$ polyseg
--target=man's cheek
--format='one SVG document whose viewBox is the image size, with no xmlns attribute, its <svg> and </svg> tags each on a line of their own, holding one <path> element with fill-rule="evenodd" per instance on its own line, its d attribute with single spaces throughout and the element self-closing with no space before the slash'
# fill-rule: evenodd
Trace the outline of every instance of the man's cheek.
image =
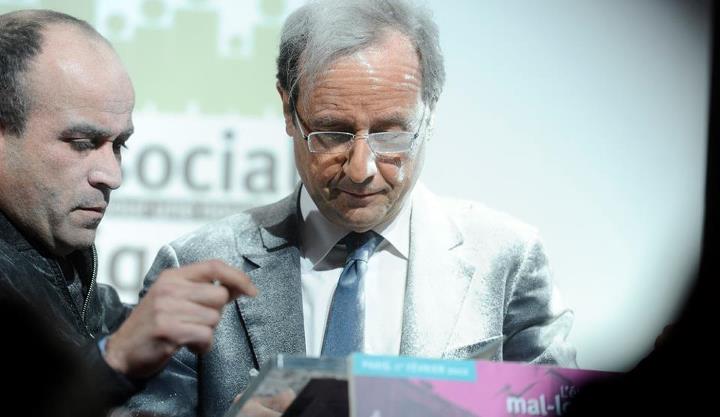
<svg viewBox="0 0 720 417">
<path fill-rule="evenodd" d="M 412 171 L 412 167 L 409 161 L 399 158 L 388 158 L 383 160 L 379 165 L 383 177 L 388 184 L 395 186 L 402 184 Z"/>
</svg>

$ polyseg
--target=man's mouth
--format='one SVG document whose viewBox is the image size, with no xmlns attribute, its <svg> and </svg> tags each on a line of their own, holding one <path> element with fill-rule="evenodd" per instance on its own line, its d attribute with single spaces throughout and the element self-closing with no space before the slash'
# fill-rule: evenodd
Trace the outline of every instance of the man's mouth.
<svg viewBox="0 0 720 417">
<path fill-rule="evenodd" d="M 352 191 L 340 189 L 340 191 L 351 196 L 355 198 L 365 198 L 373 196 L 379 194 L 380 192 L 358 191 Z"/>
<path fill-rule="evenodd" d="M 94 212 L 100 214 L 104 214 L 105 211 L 107 207 L 107 205 L 103 204 L 104 205 L 83 206 L 77 208 L 77 210 Z"/>
</svg>

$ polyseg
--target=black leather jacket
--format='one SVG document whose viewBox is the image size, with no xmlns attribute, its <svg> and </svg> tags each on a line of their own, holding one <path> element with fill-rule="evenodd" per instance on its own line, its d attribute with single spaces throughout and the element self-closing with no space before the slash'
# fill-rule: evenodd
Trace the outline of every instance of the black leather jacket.
<svg viewBox="0 0 720 417">
<path fill-rule="evenodd" d="M 121 302 L 116 291 L 112 287 L 96 283 L 97 267 L 97 257 L 94 246 L 86 250 L 74 252 L 69 257 L 80 275 L 86 295 L 81 310 L 74 303 L 57 258 L 44 251 L 42 247 L 28 239 L 0 211 L 0 295 L 2 299 L 17 300 L 30 306 L 50 323 L 56 332 L 54 336 L 62 343 L 72 347 L 98 378 L 96 397 L 102 398 L 107 407 L 120 405 L 142 386 L 140 382 L 130 380 L 116 372 L 105 363 L 97 344 L 100 338 L 115 331 L 130 313 L 131 308 Z"/>
</svg>

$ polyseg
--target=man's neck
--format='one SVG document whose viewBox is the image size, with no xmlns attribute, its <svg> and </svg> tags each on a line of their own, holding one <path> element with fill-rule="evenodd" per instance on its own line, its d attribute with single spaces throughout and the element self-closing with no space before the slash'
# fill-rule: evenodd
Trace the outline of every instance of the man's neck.
<svg viewBox="0 0 720 417">
<path fill-rule="evenodd" d="M 314 265 L 325 257 L 332 248 L 343 236 L 352 231 L 341 227 L 331 222 L 322 215 L 304 186 L 300 191 L 299 203 L 301 219 L 301 248 L 303 256 L 311 260 Z M 412 197 L 408 195 L 405 203 L 397 216 L 371 229 L 382 236 L 398 252 L 399 256 L 407 259 L 409 250 L 409 229 L 411 202 Z"/>
</svg>

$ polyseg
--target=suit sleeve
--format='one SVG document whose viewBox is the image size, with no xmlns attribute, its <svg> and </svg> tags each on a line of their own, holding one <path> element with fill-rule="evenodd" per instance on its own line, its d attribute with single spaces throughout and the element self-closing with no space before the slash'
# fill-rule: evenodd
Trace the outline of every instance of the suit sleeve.
<svg viewBox="0 0 720 417">
<path fill-rule="evenodd" d="M 192 417 L 197 416 L 198 398 L 197 360 L 195 355 L 186 348 L 181 348 L 171 359 L 163 370 L 147 381 L 144 389 L 129 400 L 126 405 L 133 415 L 154 416 Z M 169 245 L 165 245 L 160 250 L 144 281 L 143 288 L 140 293 L 141 298 L 145 295 L 160 273 L 165 269 L 178 267 L 179 263 L 175 250 Z"/>
<path fill-rule="evenodd" d="M 546 255 L 539 239 L 535 236 L 528 246 L 518 267 L 508 283 L 509 294 L 503 326 L 503 332 L 506 339 L 503 349 L 503 360 L 557 365 L 565 367 L 577 367 L 575 350 L 566 340 L 572 326 L 573 312 L 562 306 L 559 293 L 553 285 Z"/>
</svg>

